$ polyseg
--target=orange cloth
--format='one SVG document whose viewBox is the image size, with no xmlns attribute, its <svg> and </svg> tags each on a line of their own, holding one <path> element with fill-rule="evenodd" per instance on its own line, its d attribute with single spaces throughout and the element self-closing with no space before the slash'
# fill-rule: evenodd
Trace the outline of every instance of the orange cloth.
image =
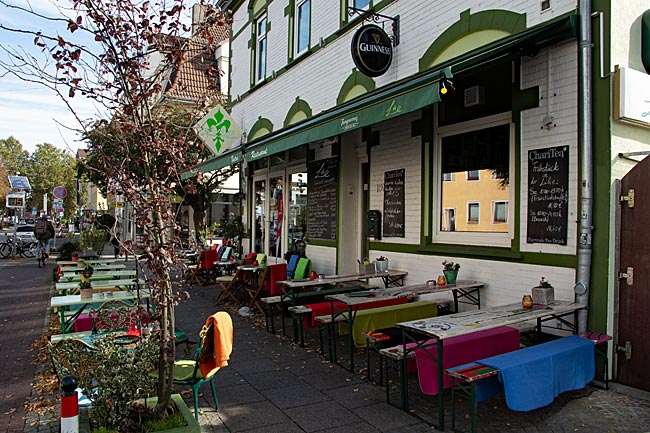
<svg viewBox="0 0 650 433">
<path fill-rule="evenodd" d="M 227 312 L 220 311 L 209 317 L 206 322 L 205 327 L 212 327 L 213 332 L 207 334 L 202 349 L 202 353 L 200 366 L 201 372 L 204 378 L 208 378 L 220 368 L 228 365 L 228 360 L 232 351 L 233 339 L 233 324 L 230 316 Z M 207 338 L 212 334 L 212 339 Z"/>
</svg>

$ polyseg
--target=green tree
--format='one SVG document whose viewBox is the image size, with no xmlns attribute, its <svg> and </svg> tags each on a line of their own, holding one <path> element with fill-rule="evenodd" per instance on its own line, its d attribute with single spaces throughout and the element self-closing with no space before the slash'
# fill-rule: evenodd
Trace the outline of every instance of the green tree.
<svg viewBox="0 0 650 433">
<path fill-rule="evenodd" d="M 47 193 L 48 211 L 52 213 L 53 190 L 58 186 L 65 186 L 67 194 L 64 200 L 65 217 L 74 215 L 76 203 L 75 191 L 76 187 L 76 160 L 69 153 L 45 142 L 37 145 L 35 150 L 26 161 L 25 174 L 29 179 L 32 187 L 32 196 L 28 203 L 29 207 L 43 208 L 43 196 Z"/>
<path fill-rule="evenodd" d="M 27 164 L 29 157 L 29 152 L 23 149 L 22 144 L 17 139 L 11 136 L 6 139 L 0 139 L 0 161 L 9 175 L 15 175 L 16 172 L 23 172 Z"/>
</svg>

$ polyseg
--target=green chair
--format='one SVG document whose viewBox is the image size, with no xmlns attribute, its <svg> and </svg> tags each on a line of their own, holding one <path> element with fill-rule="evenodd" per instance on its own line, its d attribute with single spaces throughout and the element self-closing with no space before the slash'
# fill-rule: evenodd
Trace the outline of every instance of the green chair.
<svg viewBox="0 0 650 433">
<path fill-rule="evenodd" d="M 212 393 L 215 403 L 215 407 L 218 411 L 219 407 L 214 381 L 214 374 L 220 369 L 217 368 L 212 371 L 209 377 L 204 377 L 201 370 L 201 364 L 208 361 L 213 354 L 202 353 L 205 348 L 209 346 L 208 341 L 214 339 L 214 325 L 206 326 L 205 324 L 200 333 L 200 344 L 196 351 L 194 359 L 179 359 L 174 362 L 174 383 L 180 385 L 186 385 L 192 388 L 193 394 L 195 417 L 198 422 L 198 401 L 199 389 L 202 384 L 206 382 L 210 383 Z M 226 313 L 222 313 L 228 315 L 226 320 L 230 322 L 230 329 L 232 329 L 232 318 Z"/>
<path fill-rule="evenodd" d="M 260 254 L 257 254 L 255 259 L 258 263 L 258 265 L 262 266 L 266 264 L 266 260 L 267 260 L 266 254 L 262 253 L 258 253 Z"/>
<path fill-rule="evenodd" d="M 298 263 L 295 270 L 293 279 L 296 280 L 304 279 L 309 277 L 312 271 L 312 267 L 311 260 L 303 257 L 298 260 Z"/>
</svg>

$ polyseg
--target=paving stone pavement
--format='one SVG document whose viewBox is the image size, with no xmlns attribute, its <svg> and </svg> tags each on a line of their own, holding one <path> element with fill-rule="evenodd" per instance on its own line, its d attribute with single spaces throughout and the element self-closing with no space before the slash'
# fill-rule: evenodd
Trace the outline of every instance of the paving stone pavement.
<svg viewBox="0 0 650 433">
<path fill-rule="evenodd" d="M 235 329 L 234 348 L 229 365 L 217 373 L 216 383 L 220 409 L 216 411 L 207 385 L 201 390 L 199 418 L 203 432 L 289 433 L 296 432 L 358 433 L 375 432 L 415 433 L 438 431 L 429 424 L 436 422 L 436 398 L 419 393 L 417 377 L 411 376 L 409 382 L 411 413 L 407 413 L 387 403 L 384 389 L 366 379 L 365 357 L 360 351 L 356 358 L 359 368 L 354 375 L 339 365 L 326 362 L 318 352 L 318 334 L 313 330 L 307 333 L 307 348 L 302 348 L 279 336 L 266 332 L 260 317 L 243 318 L 234 313 L 233 317 Z M 28 351 L 29 344 L 43 333 L 49 295 L 49 275 L 44 271 L 41 276 L 33 262 L 19 261 L 0 262 L 0 346 L 3 371 L 12 371 L 9 387 L 3 386 L 0 417 L 0 432 L 23 432 L 34 433 L 58 432 L 60 427 L 57 417 L 23 413 L 22 401 L 38 397 L 30 393 L 35 370 L 26 360 L 34 355 Z M 582 390 L 564 393 L 547 407 L 525 413 L 510 411 L 502 398 L 495 398 L 479 404 L 479 432 L 650 432 L 650 398 L 648 394 L 613 384 L 608 392 L 591 385 Z M 222 308 L 214 305 L 219 292 L 215 287 L 197 285 L 190 289 L 191 299 L 177 307 L 177 325 L 190 336 L 196 336 L 208 316 Z M 458 430 L 469 432 L 468 405 L 464 401 L 460 403 Z M 400 399 L 394 383 L 390 389 L 392 403 Z M 191 392 L 184 392 L 184 397 L 191 407 Z M 341 356 L 341 365 L 347 365 L 345 357 Z M 398 380 L 393 372 L 393 382 Z"/>
</svg>

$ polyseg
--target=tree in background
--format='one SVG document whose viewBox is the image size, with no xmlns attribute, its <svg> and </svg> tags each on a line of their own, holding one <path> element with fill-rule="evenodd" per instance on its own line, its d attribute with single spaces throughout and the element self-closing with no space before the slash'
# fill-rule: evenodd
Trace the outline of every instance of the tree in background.
<svg viewBox="0 0 650 433">
<path fill-rule="evenodd" d="M 48 209 L 52 214 L 52 192 L 56 186 L 64 186 L 68 192 L 64 202 L 65 216 L 69 217 L 73 216 L 76 210 L 75 192 L 76 188 L 75 175 L 75 160 L 70 154 L 47 143 L 37 145 L 34 153 L 30 155 L 28 151 L 24 150 L 21 143 L 13 137 L 5 139 L 0 139 L 0 166 L 7 174 L 0 173 L 0 182 L 6 182 L 6 187 L 0 186 L 2 195 L 2 203 L 4 207 L 6 192 L 9 188 L 7 175 L 14 175 L 18 172 L 29 179 L 32 188 L 31 197 L 26 202 L 26 209 L 34 208 L 43 209 L 43 195 L 48 193 Z"/>
<path fill-rule="evenodd" d="M 175 239 L 170 239 L 168 234 L 176 228 L 171 199 L 181 182 L 181 172 L 189 167 L 198 144 L 190 133 L 178 133 L 179 128 L 166 114 L 153 109 L 166 79 L 182 60 L 188 40 L 181 35 L 190 30 L 182 24 L 184 1 L 136 2 L 124 0 L 72 0 L 73 10 L 58 9 L 62 16 L 47 18 L 49 26 L 63 22 L 67 29 L 60 29 L 56 35 L 33 31 L 35 42 L 54 64 L 53 68 L 19 51 L 8 50 L 14 58 L 2 65 L 9 72 L 26 80 L 39 82 L 53 90 L 73 111 L 69 99 L 78 96 L 87 96 L 106 109 L 107 116 L 89 121 L 80 120 L 80 133 L 91 142 L 97 166 L 86 168 L 106 178 L 108 194 L 119 195 L 132 204 L 135 211 L 135 224 L 143 232 L 142 241 L 123 246 L 131 253 L 137 251 L 138 266 L 145 265 L 153 300 L 156 306 L 155 320 L 160 328 L 156 411 L 161 415 L 170 401 L 173 386 L 175 350 L 175 326 L 174 305 L 187 295 L 171 278 L 172 267 L 181 261 L 174 254 Z M 201 2 L 205 8 L 203 25 L 195 31 L 209 52 L 213 40 L 208 29 L 215 25 L 224 25 L 224 15 L 214 8 Z M 158 65 L 149 64 L 152 50 L 165 60 Z M 12 7 L 41 18 L 30 10 L 14 4 Z M 32 32 L 28 29 L 13 29 L 19 33 Z M 214 74 L 215 70 L 205 70 L 206 74 Z M 195 117 L 191 113 L 178 115 Z"/>
</svg>

